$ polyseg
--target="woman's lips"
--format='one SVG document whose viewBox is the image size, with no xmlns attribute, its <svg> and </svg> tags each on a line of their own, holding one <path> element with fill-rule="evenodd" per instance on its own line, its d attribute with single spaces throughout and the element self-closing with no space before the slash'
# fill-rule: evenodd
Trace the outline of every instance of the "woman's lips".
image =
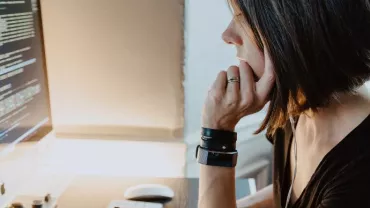
<svg viewBox="0 0 370 208">
<path fill-rule="evenodd" d="M 259 77 L 253 72 L 254 80 L 256 82 L 260 81 L 259 80 Z"/>
<path fill-rule="evenodd" d="M 246 60 L 239 56 L 237 56 L 237 59 L 240 61 L 248 62 Z"/>
</svg>

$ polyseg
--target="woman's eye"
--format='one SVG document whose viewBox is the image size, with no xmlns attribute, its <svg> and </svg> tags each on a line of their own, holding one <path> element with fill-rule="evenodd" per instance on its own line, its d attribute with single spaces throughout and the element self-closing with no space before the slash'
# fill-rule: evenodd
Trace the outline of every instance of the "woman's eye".
<svg viewBox="0 0 370 208">
<path fill-rule="evenodd" d="M 243 15 L 242 13 L 237 13 L 235 14 L 234 15 L 234 19 L 237 20 L 242 20 L 240 19 L 244 16 Z"/>
</svg>

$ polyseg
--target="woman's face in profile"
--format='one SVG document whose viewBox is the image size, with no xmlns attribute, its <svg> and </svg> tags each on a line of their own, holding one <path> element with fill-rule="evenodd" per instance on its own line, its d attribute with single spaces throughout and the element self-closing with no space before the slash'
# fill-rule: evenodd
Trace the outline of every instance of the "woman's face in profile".
<svg viewBox="0 0 370 208">
<path fill-rule="evenodd" d="M 236 11 L 234 17 L 222 35 L 222 39 L 228 44 L 231 44 L 235 46 L 237 50 L 237 57 L 239 60 L 247 62 L 252 68 L 256 77 L 256 78 L 260 78 L 264 71 L 264 56 L 262 51 L 258 47 L 253 36 L 253 33 L 249 27 L 245 22 L 244 24 L 243 15 L 238 11 Z"/>
</svg>

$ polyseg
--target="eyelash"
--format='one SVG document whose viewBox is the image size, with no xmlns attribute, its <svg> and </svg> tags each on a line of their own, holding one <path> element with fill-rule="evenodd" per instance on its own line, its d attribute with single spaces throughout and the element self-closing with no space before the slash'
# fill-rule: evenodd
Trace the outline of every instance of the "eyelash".
<svg viewBox="0 0 370 208">
<path fill-rule="evenodd" d="M 240 21 L 240 18 L 244 15 L 241 13 L 237 13 L 239 14 L 234 14 L 234 15 L 233 19 L 239 21 Z"/>
</svg>

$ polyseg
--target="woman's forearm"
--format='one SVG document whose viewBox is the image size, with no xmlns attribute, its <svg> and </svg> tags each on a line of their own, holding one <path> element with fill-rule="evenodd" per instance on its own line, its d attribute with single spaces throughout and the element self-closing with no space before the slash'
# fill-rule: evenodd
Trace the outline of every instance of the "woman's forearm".
<svg viewBox="0 0 370 208">
<path fill-rule="evenodd" d="M 275 78 L 274 68 L 267 49 L 265 46 L 264 51 L 265 65 L 263 74 L 259 79 L 258 83 L 254 82 L 254 72 L 247 62 L 241 60 L 239 67 L 231 65 L 227 71 L 221 71 L 218 75 L 215 81 L 209 91 L 203 108 L 202 117 L 202 127 L 214 130 L 218 130 L 234 132 L 237 124 L 241 118 L 258 112 L 265 106 L 269 98 L 275 82 Z M 223 167 L 214 167 L 201 165 L 200 171 L 199 208 L 236 208 L 235 179 L 235 168 Z M 228 139 L 228 143 L 234 143 L 233 138 L 223 138 Z M 212 138 L 207 138 L 208 142 L 212 142 Z M 223 151 L 228 147 L 222 146 Z"/>
<path fill-rule="evenodd" d="M 236 208 L 235 180 L 235 168 L 218 167 L 201 165 L 200 170 L 199 204 L 198 205 L 199 208 Z"/>
<path fill-rule="evenodd" d="M 237 201 L 237 207 L 240 208 L 245 208 L 243 207 L 252 208 L 274 208 L 273 195 L 273 186 L 271 185 L 268 186 L 262 189 L 256 193 L 252 195 L 248 196 Z"/>
</svg>

